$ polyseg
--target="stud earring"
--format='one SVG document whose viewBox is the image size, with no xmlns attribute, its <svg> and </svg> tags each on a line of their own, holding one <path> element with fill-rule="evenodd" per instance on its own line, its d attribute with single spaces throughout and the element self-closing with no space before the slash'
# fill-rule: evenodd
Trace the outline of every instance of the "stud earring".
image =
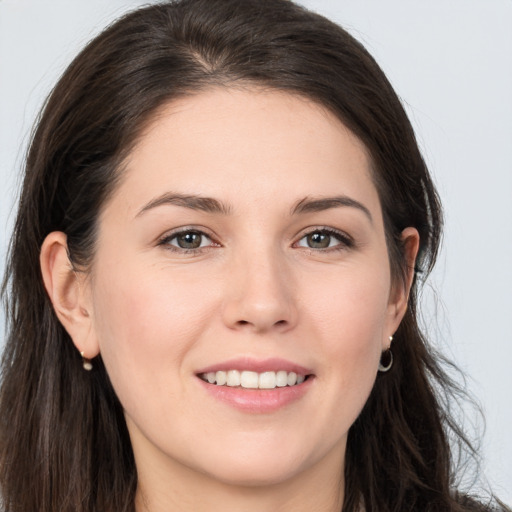
<svg viewBox="0 0 512 512">
<path fill-rule="evenodd" d="M 389 336 L 390 345 L 388 349 L 382 352 L 381 357 L 381 361 L 380 359 L 378 370 L 383 373 L 388 372 L 391 368 L 393 364 L 393 356 L 390 346 L 391 348 L 391 343 L 393 340 L 393 336 Z"/>
<path fill-rule="evenodd" d="M 84 356 L 84 351 L 80 352 L 80 353 L 82 357 L 82 364 L 84 369 L 88 371 L 91 371 L 93 368 L 93 366 L 90 359 L 89 359 Z"/>
</svg>

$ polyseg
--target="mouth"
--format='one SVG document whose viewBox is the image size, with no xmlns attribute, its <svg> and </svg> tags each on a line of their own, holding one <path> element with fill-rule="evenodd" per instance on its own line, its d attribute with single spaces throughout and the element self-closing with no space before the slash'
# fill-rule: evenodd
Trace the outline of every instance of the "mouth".
<svg viewBox="0 0 512 512">
<path fill-rule="evenodd" d="M 196 374 L 197 380 L 210 397 L 244 413 L 255 414 L 274 414 L 283 408 L 302 402 L 303 397 L 310 395 L 316 376 L 311 369 L 286 359 L 278 358 L 262 358 L 243 357 L 221 362 L 199 369 Z"/>
<path fill-rule="evenodd" d="M 233 388 L 256 389 L 270 389 L 290 387 L 295 387 L 300 385 L 310 377 L 310 375 L 284 370 L 259 372 L 247 370 L 238 371 L 234 369 L 232 370 L 200 373 L 198 376 L 203 381 L 213 385 Z"/>
</svg>

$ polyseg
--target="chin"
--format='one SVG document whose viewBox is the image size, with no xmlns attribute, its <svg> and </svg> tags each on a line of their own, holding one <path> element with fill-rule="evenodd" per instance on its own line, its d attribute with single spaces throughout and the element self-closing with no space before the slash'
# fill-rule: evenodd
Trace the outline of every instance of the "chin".
<svg viewBox="0 0 512 512">
<path fill-rule="evenodd" d="M 301 467 L 297 468 L 291 464 L 276 464 L 272 461 L 267 464 L 256 464 L 248 462 L 240 463 L 228 468 L 227 464 L 219 471 L 209 473 L 210 477 L 225 484 L 236 487 L 265 487 L 278 485 L 284 482 L 292 480 L 295 476 L 301 472 Z"/>
<path fill-rule="evenodd" d="M 320 457 L 317 449 L 312 457 L 300 450 L 294 450 L 294 454 L 284 442 L 278 447 L 264 447 L 254 445 L 250 450 L 248 446 L 239 449 L 233 448 L 221 454 L 213 454 L 211 459 L 202 459 L 201 463 L 203 471 L 213 479 L 229 485 L 244 487 L 274 486 L 293 479 L 315 464 Z"/>
</svg>

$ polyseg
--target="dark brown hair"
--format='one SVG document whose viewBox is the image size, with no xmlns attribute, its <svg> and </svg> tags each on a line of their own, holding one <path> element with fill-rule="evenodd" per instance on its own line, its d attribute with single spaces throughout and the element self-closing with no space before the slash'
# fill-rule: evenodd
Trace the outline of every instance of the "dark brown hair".
<svg viewBox="0 0 512 512">
<path fill-rule="evenodd" d="M 326 107 L 363 141 L 370 155 L 383 212 L 393 277 L 400 280 L 405 270 L 400 234 L 409 225 L 420 231 L 421 243 L 418 270 L 426 277 L 435 261 L 441 235 L 442 217 L 437 194 L 417 146 L 413 130 L 396 94 L 370 54 L 344 30 L 322 17 L 285 0 L 186 0 L 156 4 L 126 15 L 93 40 L 70 65 L 46 102 L 30 145 L 3 291 L 8 313 L 8 337 L 2 364 L 2 385 L 0 395 L 0 482 L 5 512 L 41 512 L 132 511 L 137 481 L 136 468 L 122 410 L 99 355 L 90 374 L 80 370 L 80 357 L 56 316 L 42 283 L 38 256 L 44 238 L 52 231 L 66 232 L 70 259 L 77 268 L 86 268 L 93 258 L 98 213 L 114 189 L 124 161 L 141 132 L 162 105 L 174 99 L 216 86 L 225 87 L 250 84 L 301 95 Z M 355 512 L 362 502 L 367 512 L 447 511 L 484 510 L 484 506 L 462 499 L 453 488 L 454 476 L 448 433 L 463 445 L 467 441 L 445 407 L 440 394 L 458 390 L 441 368 L 440 361 L 418 328 L 416 307 L 418 288 L 417 278 L 411 290 L 408 311 L 396 334 L 393 347 L 395 363 L 391 372 L 379 376 L 366 406 L 350 431 L 345 466 L 346 488 L 343 512 Z"/>
</svg>

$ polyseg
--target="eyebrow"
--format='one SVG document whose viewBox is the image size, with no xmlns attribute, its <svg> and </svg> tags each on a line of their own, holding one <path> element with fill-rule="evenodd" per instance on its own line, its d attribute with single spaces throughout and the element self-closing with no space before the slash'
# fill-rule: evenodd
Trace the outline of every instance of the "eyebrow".
<svg viewBox="0 0 512 512">
<path fill-rule="evenodd" d="M 232 212 L 230 206 L 216 199 L 192 194 L 182 194 L 167 192 L 149 201 L 135 216 L 138 217 L 147 211 L 163 205 L 173 205 L 210 213 L 228 215 Z M 291 211 L 291 215 L 301 214 L 324 211 L 333 208 L 346 207 L 350 207 L 358 209 L 364 213 L 372 223 L 374 221 L 368 208 L 358 201 L 347 196 L 335 196 L 337 197 L 318 198 L 306 197 L 296 203 Z"/>
<path fill-rule="evenodd" d="M 157 197 L 146 204 L 135 216 L 138 217 L 149 210 L 164 205 L 173 205 L 206 212 L 209 213 L 214 213 L 227 215 L 231 213 L 231 208 L 218 200 L 213 198 L 189 194 L 181 194 L 168 192 Z"/>
<path fill-rule="evenodd" d="M 333 208 L 346 207 L 355 208 L 363 212 L 367 216 L 371 223 L 373 223 L 373 218 L 368 208 L 358 201 L 347 196 L 336 196 L 334 197 L 318 198 L 306 197 L 298 202 L 292 209 L 292 215 L 305 213 L 318 212 Z"/>
</svg>

